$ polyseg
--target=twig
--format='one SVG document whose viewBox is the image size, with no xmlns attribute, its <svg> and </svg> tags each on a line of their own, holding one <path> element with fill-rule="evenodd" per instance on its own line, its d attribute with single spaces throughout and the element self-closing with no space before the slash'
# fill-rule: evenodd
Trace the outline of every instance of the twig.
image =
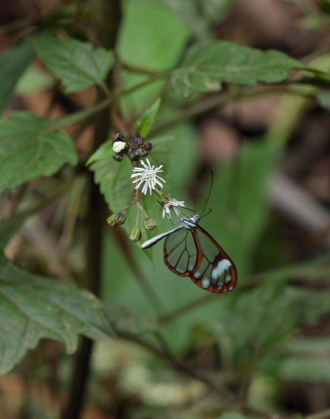
<svg viewBox="0 0 330 419">
<path fill-rule="evenodd" d="M 146 349 L 156 355 L 170 362 L 174 368 L 185 373 L 191 377 L 196 379 L 204 383 L 214 392 L 224 399 L 224 403 L 228 405 L 228 408 L 234 407 L 235 411 L 240 411 L 243 413 L 249 414 L 265 419 L 286 419 L 286 417 L 272 414 L 258 410 L 252 407 L 243 405 L 235 394 L 225 389 L 204 373 L 181 360 L 173 357 L 167 350 L 161 349 L 152 343 L 142 339 L 138 336 L 130 333 L 124 332 L 118 329 L 114 328 L 117 336 L 134 343 Z"/>
</svg>

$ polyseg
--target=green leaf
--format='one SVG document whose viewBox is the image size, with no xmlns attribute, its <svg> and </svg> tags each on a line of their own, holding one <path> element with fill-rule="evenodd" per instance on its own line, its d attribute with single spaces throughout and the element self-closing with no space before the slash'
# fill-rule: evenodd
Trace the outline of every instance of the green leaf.
<svg viewBox="0 0 330 419">
<path fill-rule="evenodd" d="M 102 48 L 95 48 L 89 43 L 71 39 L 59 39 L 49 36 L 29 37 L 37 53 L 40 58 L 57 77 L 62 80 L 67 93 L 77 92 L 96 84 L 102 86 L 105 78 L 113 64 L 113 53 Z"/>
<path fill-rule="evenodd" d="M 41 175 L 52 175 L 65 163 L 76 164 L 78 158 L 71 137 L 61 131 L 51 131 L 51 121 L 46 120 L 28 112 L 13 112 L 9 118 L 0 120 L 0 192 L 10 188 L 16 187 L 31 179 Z"/>
<path fill-rule="evenodd" d="M 13 95 L 16 84 L 22 75 L 35 58 L 34 52 L 31 46 L 27 42 L 23 42 L 7 50 L 0 54 L 0 84 L 1 88 L 0 103 L 0 114 L 4 111 Z"/>
<path fill-rule="evenodd" d="M 86 164 L 87 165 L 89 165 L 94 162 L 105 158 L 113 155 L 114 154 L 113 145 L 113 141 L 109 140 L 104 143 L 91 155 Z"/>
<path fill-rule="evenodd" d="M 195 91 L 207 92 L 220 90 L 222 82 L 236 83 L 253 85 L 258 82 L 273 83 L 283 81 L 287 76 L 288 71 L 292 69 L 299 69 L 304 67 L 300 62 L 292 58 L 281 52 L 274 50 L 262 51 L 230 42 L 220 41 L 199 42 L 191 47 L 182 63 L 181 67 L 173 71 L 172 76 L 172 83 L 175 89 L 181 91 L 184 95 L 188 95 Z"/>
<path fill-rule="evenodd" d="M 110 156 L 94 163 L 91 167 L 95 174 L 95 180 L 100 186 L 101 191 L 110 209 L 115 213 L 120 211 L 133 200 L 133 185 L 130 176 L 132 172 L 132 165 L 128 158 L 124 158 L 120 163 L 116 161 Z"/>
<path fill-rule="evenodd" d="M 330 338 L 325 336 L 323 337 L 296 338 L 293 342 L 288 343 L 287 348 L 288 351 L 296 355 L 298 354 L 307 355 L 317 354 L 318 356 L 322 356 L 322 352 L 324 355 L 330 351 Z"/>
<path fill-rule="evenodd" d="M 198 3 L 194 0 L 176 1 L 178 0 L 156 0 L 156 3 L 160 3 L 170 10 L 172 14 L 180 18 L 193 33 L 195 39 L 201 40 L 209 39 L 214 37 L 215 24 L 219 24 L 226 19 L 237 0 L 209 0 Z"/>
<path fill-rule="evenodd" d="M 70 354 L 77 348 L 79 333 L 83 334 L 93 339 L 108 339 L 114 334 L 107 320 L 104 308 L 100 301 L 90 293 L 67 282 L 57 281 L 33 275 L 23 271 L 13 265 L 9 262 L 2 259 L 0 265 L 0 373 L 3 374 L 7 372 L 18 362 L 22 359 L 28 349 L 35 347 L 41 338 L 48 338 L 57 340 L 63 343 Z"/>
<path fill-rule="evenodd" d="M 139 132 L 142 137 L 146 137 L 149 133 L 152 127 L 157 113 L 161 102 L 160 98 L 157 98 L 157 99 L 150 108 L 149 108 L 145 111 L 134 125 L 134 129 Z"/>
<path fill-rule="evenodd" d="M 51 74 L 44 68 L 37 67 L 31 66 L 24 74 L 20 79 L 15 88 L 15 94 L 20 95 L 28 95 L 48 89 L 54 87 L 55 81 Z"/>
<path fill-rule="evenodd" d="M 182 52 L 191 36 L 190 29 L 182 23 L 178 14 L 170 13 L 166 8 L 162 7 L 153 0 L 138 0 L 125 2 L 125 17 L 121 23 L 120 34 L 116 48 L 122 61 L 143 68 L 151 70 L 162 71 L 173 68 L 176 64 L 182 55 Z M 121 98 L 121 105 L 123 106 L 124 114 L 136 118 L 139 116 L 139 110 L 144 109 L 158 97 L 164 86 L 165 80 L 160 80 L 147 85 L 141 89 L 135 90 Z M 148 76 L 141 74 L 124 71 L 122 83 L 124 88 L 126 89 L 147 80 Z M 172 47 L 167 48 L 168 44 Z"/>
<path fill-rule="evenodd" d="M 291 359 L 282 362 L 280 374 L 286 380 L 303 382 L 318 383 L 330 383 L 330 362 L 326 359 L 298 358 L 296 357 Z"/>
<path fill-rule="evenodd" d="M 237 413 L 231 412 L 226 412 L 228 413 L 224 413 L 216 419 L 248 419 L 248 417 Z"/>
</svg>

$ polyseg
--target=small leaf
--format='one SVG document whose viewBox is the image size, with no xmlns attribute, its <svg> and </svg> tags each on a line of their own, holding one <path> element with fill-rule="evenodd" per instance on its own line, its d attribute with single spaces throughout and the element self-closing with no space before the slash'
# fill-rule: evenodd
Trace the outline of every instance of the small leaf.
<svg viewBox="0 0 330 419">
<path fill-rule="evenodd" d="M 102 85 L 105 78 L 113 64 L 113 53 L 102 48 L 95 48 L 89 43 L 80 41 L 73 39 L 60 39 L 49 36 L 29 37 L 37 53 L 40 58 L 46 65 L 63 83 L 67 93 L 77 92 L 94 85 Z"/>
<path fill-rule="evenodd" d="M 77 346 L 79 333 L 83 334 L 93 339 L 108 339 L 114 334 L 108 322 L 103 305 L 94 295 L 67 282 L 58 281 L 33 275 L 21 270 L 2 258 L 0 264 L 0 374 L 6 373 L 18 362 L 22 359 L 28 349 L 35 347 L 41 338 L 48 338 L 58 340 L 64 344 L 68 352 L 73 352 Z"/>
<path fill-rule="evenodd" d="M 161 102 L 160 98 L 158 98 L 141 116 L 138 120 L 134 125 L 134 129 L 139 132 L 142 137 L 146 137 L 149 133 L 152 127 Z"/>
<path fill-rule="evenodd" d="M 31 46 L 27 42 L 23 42 L 9 49 L 0 54 L 0 83 L 1 87 L 0 104 L 0 115 L 4 110 L 12 97 L 16 84 L 25 71 L 35 58 L 34 52 Z"/>
<path fill-rule="evenodd" d="M 220 90 L 222 82 L 236 83 L 253 85 L 259 82 L 273 83 L 282 81 L 286 78 L 289 70 L 294 69 L 300 69 L 304 67 L 300 62 L 279 51 L 273 50 L 263 51 L 236 44 L 231 42 L 213 41 L 196 43 L 188 52 L 180 68 L 173 71 L 172 78 L 172 83 L 175 89 L 180 90 L 185 96 L 195 91 L 207 92 Z"/>
<path fill-rule="evenodd" d="M 87 165 L 89 165 L 94 162 L 105 158 L 113 155 L 114 153 L 113 146 L 113 142 L 109 140 L 104 143 L 91 155 L 86 164 Z"/>
<path fill-rule="evenodd" d="M 16 187 L 31 179 L 41 175 L 52 175 L 65 163 L 76 164 L 77 160 L 77 155 L 71 137 L 64 133 L 59 131 L 51 131 L 51 122 L 35 115 L 29 112 L 13 112 L 9 118 L 0 120 L 0 192 L 10 188 Z"/>
</svg>

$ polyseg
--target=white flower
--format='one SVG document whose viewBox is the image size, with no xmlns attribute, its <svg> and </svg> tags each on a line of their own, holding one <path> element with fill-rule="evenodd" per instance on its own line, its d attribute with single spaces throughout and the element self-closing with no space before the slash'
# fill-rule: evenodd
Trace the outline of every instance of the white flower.
<svg viewBox="0 0 330 419">
<path fill-rule="evenodd" d="M 126 149 L 127 147 L 127 143 L 123 141 L 118 140 L 120 141 L 115 141 L 113 144 L 113 149 L 115 153 L 119 153 Z"/>
<path fill-rule="evenodd" d="M 140 161 L 144 168 L 138 167 L 134 167 L 133 172 L 137 172 L 131 175 L 131 178 L 137 178 L 132 182 L 137 184 L 134 189 L 138 189 L 143 183 L 142 193 L 146 195 L 149 189 L 150 195 L 151 195 L 157 184 L 162 188 L 163 186 L 162 182 L 166 184 L 166 181 L 156 174 L 164 171 L 162 170 L 163 164 L 156 168 L 153 164 L 151 167 L 150 160 L 146 159 L 147 163 Z"/>
<path fill-rule="evenodd" d="M 184 201 L 177 201 L 176 199 L 172 198 L 170 198 L 168 202 L 166 202 L 163 206 L 163 210 L 162 217 L 163 219 L 166 215 L 168 218 L 169 219 L 171 219 L 171 210 L 173 210 L 178 217 L 180 215 L 180 211 L 178 207 L 184 207 L 185 204 Z"/>
</svg>

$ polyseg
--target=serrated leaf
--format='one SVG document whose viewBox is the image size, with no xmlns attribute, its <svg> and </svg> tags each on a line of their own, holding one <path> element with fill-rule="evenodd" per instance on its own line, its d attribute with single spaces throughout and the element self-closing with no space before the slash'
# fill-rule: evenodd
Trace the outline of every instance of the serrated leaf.
<svg viewBox="0 0 330 419">
<path fill-rule="evenodd" d="M 13 94 L 16 84 L 22 75 L 35 58 L 34 52 L 31 46 L 27 42 L 23 42 L 9 49 L 0 54 L 0 84 L 1 88 L 0 103 L 0 115 L 7 106 Z"/>
<path fill-rule="evenodd" d="M 230 42 L 220 41 L 199 42 L 191 47 L 186 56 L 180 68 L 173 71 L 171 80 L 174 88 L 180 90 L 185 96 L 195 91 L 207 92 L 220 90 L 222 82 L 236 83 L 253 85 L 258 82 L 273 83 L 283 81 L 287 76 L 289 70 L 294 69 L 305 68 L 300 62 L 279 51 L 275 50 L 262 51 Z"/>
<path fill-rule="evenodd" d="M 28 349 L 35 347 L 41 338 L 48 338 L 57 340 L 63 343 L 70 354 L 77 348 L 79 334 L 83 334 L 93 339 L 109 339 L 113 334 L 111 327 L 107 320 L 103 305 L 94 295 L 67 282 L 58 281 L 33 275 L 21 270 L 2 258 L 0 264 L 0 374 L 6 373 L 18 362 L 22 359 Z"/>
<path fill-rule="evenodd" d="M 112 52 L 101 48 L 93 48 L 92 44 L 72 39 L 60 39 L 49 36 L 36 36 L 29 38 L 36 50 L 37 54 L 46 65 L 63 83 L 67 93 L 77 92 L 94 85 L 102 85 L 105 78 L 113 64 L 114 59 Z"/>
<path fill-rule="evenodd" d="M 65 133 L 51 130 L 51 122 L 35 115 L 29 112 L 13 112 L 9 118 L 0 120 L 0 192 L 10 188 L 16 187 L 31 179 L 41 175 L 52 175 L 65 163 L 76 164 L 78 157 L 72 139 Z"/>
<path fill-rule="evenodd" d="M 149 133 L 152 127 L 157 113 L 161 102 L 160 98 L 156 98 L 158 99 L 145 111 L 134 125 L 134 129 L 139 132 L 142 137 L 146 137 Z"/>
<path fill-rule="evenodd" d="M 101 145 L 90 157 L 85 165 L 89 165 L 96 161 L 100 160 L 113 155 L 114 153 L 113 146 L 113 142 L 111 141 L 107 141 Z"/>
</svg>

